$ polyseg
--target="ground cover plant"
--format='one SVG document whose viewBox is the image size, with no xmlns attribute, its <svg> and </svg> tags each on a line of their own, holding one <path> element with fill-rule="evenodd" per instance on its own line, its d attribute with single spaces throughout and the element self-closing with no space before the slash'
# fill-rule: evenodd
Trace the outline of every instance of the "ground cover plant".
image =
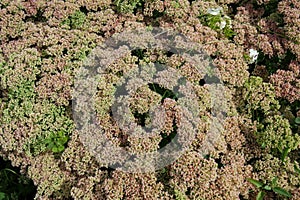
<svg viewBox="0 0 300 200">
<path fill-rule="evenodd" d="M 195 199 L 199 200 L 232 199 L 300 199 L 300 11 L 300 2 L 296 0 L 147 0 L 59 0 L 55 1 L 39 0 L 0 0 L 0 189 L 0 199 L 139 199 Z M 139 66 L 151 66 L 143 70 L 149 70 L 157 63 L 165 65 L 185 76 L 192 85 L 195 95 L 198 120 L 197 125 L 188 130 L 195 129 L 197 133 L 187 151 L 174 162 L 155 172 L 139 173 L 130 173 L 114 169 L 102 163 L 83 143 L 76 126 L 72 108 L 72 95 L 76 74 L 86 59 L 96 47 L 115 34 L 140 28 L 151 30 L 154 26 L 177 31 L 199 45 L 208 55 L 224 86 L 224 96 L 228 110 L 222 121 L 223 130 L 217 138 L 208 135 L 213 116 L 208 83 L 215 81 L 214 77 L 199 73 L 187 62 L 175 54 L 165 51 L 145 48 L 132 51 L 111 63 L 99 80 L 95 97 L 96 120 L 103 130 L 103 134 L 116 145 L 132 152 L 149 152 L 159 150 L 175 139 L 183 123 L 179 105 L 179 94 L 158 83 L 149 83 L 137 89 L 129 100 L 132 121 L 147 128 L 151 123 L 151 107 L 158 105 L 166 111 L 167 117 L 161 131 L 152 137 L 137 139 L 119 128 L 114 120 L 111 109 L 120 81 Z M 205 146 L 206 140 L 213 140 L 210 146 Z M 108 59 L 112 55 L 102 55 Z"/>
</svg>

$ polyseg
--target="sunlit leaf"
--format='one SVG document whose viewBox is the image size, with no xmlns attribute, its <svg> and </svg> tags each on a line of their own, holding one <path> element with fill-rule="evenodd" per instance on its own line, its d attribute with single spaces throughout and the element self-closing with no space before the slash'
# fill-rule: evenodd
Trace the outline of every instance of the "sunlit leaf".
<svg viewBox="0 0 300 200">
<path fill-rule="evenodd" d="M 288 197 L 292 197 L 292 196 L 289 192 L 282 188 L 278 187 L 274 187 L 273 190 L 274 192 L 283 196 Z"/>
<path fill-rule="evenodd" d="M 261 191 L 257 194 L 256 199 L 257 200 L 263 200 L 266 193 L 262 191 Z"/>
<path fill-rule="evenodd" d="M 256 186 L 257 188 L 261 188 L 264 184 L 263 183 L 259 181 L 254 179 L 248 178 L 247 181 L 248 181 L 252 184 Z"/>
</svg>

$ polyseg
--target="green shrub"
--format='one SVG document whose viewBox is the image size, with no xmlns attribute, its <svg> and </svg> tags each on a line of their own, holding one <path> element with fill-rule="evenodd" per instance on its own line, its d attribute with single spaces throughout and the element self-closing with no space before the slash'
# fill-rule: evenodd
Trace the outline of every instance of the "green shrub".
<svg viewBox="0 0 300 200">
<path fill-rule="evenodd" d="M 114 3 L 114 5 L 116 5 L 118 12 L 123 13 L 133 13 L 135 9 L 141 6 L 142 6 L 144 0 L 115 0 Z"/>
<path fill-rule="evenodd" d="M 232 38 L 232 37 L 237 34 L 233 31 L 231 24 L 231 20 L 228 16 L 223 14 L 221 8 L 216 8 L 218 9 L 211 9 L 211 11 L 208 10 L 208 13 L 203 14 L 199 16 L 200 20 L 203 25 L 207 26 L 223 35 L 227 38 Z"/>
<path fill-rule="evenodd" d="M 62 25 L 66 25 L 72 29 L 77 29 L 81 28 L 83 24 L 84 24 L 86 20 L 86 16 L 85 13 L 82 12 L 78 10 L 78 11 L 75 12 L 70 16 L 62 22 Z"/>
<path fill-rule="evenodd" d="M 33 183 L 30 179 L 23 175 L 17 172 L 19 169 L 12 167 L 9 161 L 4 161 L 1 157 L 0 160 L 0 200 L 8 200 L 31 199 L 35 196 L 36 189 Z"/>
<path fill-rule="evenodd" d="M 270 191 L 274 191 L 273 192 L 284 197 L 288 197 L 288 198 L 292 197 L 290 193 L 284 189 L 280 187 L 277 187 L 277 177 L 273 178 L 271 185 L 265 184 L 257 180 L 249 178 L 248 181 L 259 189 L 259 191 L 256 197 L 256 200 L 263 200 L 266 194 L 266 192 Z"/>
</svg>

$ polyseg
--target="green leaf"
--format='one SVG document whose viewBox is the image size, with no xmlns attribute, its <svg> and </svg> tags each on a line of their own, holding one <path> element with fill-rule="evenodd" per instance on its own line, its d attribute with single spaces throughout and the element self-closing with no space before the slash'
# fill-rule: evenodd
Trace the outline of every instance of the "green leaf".
<svg viewBox="0 0 300 200">
<path fill-rule="evenodd" d="M 63 150 L 65 149 L 63 145 L 59 145 L 58 148 L 59 152 L 65 151 Z"/>
<path fill-rule="evenodd" d="M 269 190 L 273 190 L 272 189 L 269 185 L 265 185 L 263 188 L 263 189 L 271 191 Z"/>
<path fill-rule="evenodd" d="M 271 185 L 272 187 L 276 187 L 277 183 L 278 177 L 274 177 L 272 180 Z"/>
<path fill-rule="evenodd" d="M 49 149 L 51 149 L 55 147 L 55 143 L 52 142 L 48 144 L 47 147 Z"/>
<path fill-rule="evenodd" d="M 300 169 L 298 168 L 296 164 L 294 164 L 294 170 L 298 173 L 300 173 Z"/>
<path fill-rule="evenodd" d="M 265 185 L 261 182 L 257 180 L 249 178 L 247 178 L 248 183 L 249 182 L 258 188 L 264 187 L 262 186 Z"/>
<path fill-rule="evenodd" d="M 55 153 L 59 152 L 59 150 L 57 146 L 55 146 L 50 150 L 53 150 L 51 151 Z"/>
<path fill-rule="evenodd" d="M 287 156 L 291 149 L 289 148 L 285 148 L 283 152 L 282 153 L 282 158 L 281 158 L 283 162 L 284 162 Z"/>
<path fill-rule="evenodd" d="M 64 147 L 64 146 L 59 144 L 59 145 L 53 147 L 52 150 L 54 153 L 62 152 L 65 148 Z"/>
<path fill-rule="evenodd" d="M 292 196 L 289 192 L 282 188 L 278 187 L 274 187 L 273 190 L 274 192 L 283 196 L 291 198 L 289 197 L 293 197 Z"/>
<path fill-rule="evenodd" d="M 295 123 L 298 124 L 300 124 L 300 117 L 296 117 L 295 119 Z"/>
<path fill-rule="evenodd" d="M 256 199 L 257 200 L 263 200 L 266 193 L 262 191 L 261 191 L 257 194 Z"/>
<path fill-rule="evenodd" d="M 2 192 L 0 192 L 0 200 L 5 200 L 6 198 L 6 194 Z"/>
<path fill-rule="evenodd" d="M 68 140 L 69 138 L 67 136 L 63 136 L 60 140 L 61 145 L 62 144 L 65 144 Z"/>
</svg>

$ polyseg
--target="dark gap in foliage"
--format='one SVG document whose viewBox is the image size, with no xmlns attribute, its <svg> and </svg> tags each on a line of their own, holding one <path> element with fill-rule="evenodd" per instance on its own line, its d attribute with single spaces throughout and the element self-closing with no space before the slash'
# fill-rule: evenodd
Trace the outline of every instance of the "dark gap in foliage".
<svg viewBox="0 0 300 200">
<path fill-rule="evenodd" d="M 297 111 L 299 111 L 300 109 L 300 100 L 297 100 L 292 103 L 289 103 L 289 104 L 291 108 L 291 110 L 295 117 L 297 115 Z M 287 100 L 286 102 L 288 103 Z"/>
<path fill-rule="evenodd" d="M 156 173 L 156 179 L 157 177 L 156 183 L 160 183 L 163 184 L 164 188 L 169 194 L 174 194 L 175 196 L 174 186 L 173 188 L 170 184 L 170 181 L 172 178 L 170 174 L 170 172 L 171 166 L 169 165 L 167 166 L 166 166 L 162 169 L 158 170 Z"/>
<path fill-rule="evenodd" d="M 67 55 L 68 51 L 67 48 L 64 48 L 62 52 L 63 54 L 63 56 Z"/>
<path fill-rule="evenodd" d="M 74 121 L 73 114 L 73 110 L 72 103 L 73 105 L 73 100 L 71 99 L 72 100 L 68 100 L 68 105 L 64 107 L 66 108 L 66 113 L 68 117 Z"/>
<path fill-rule="evenodd" d="M 271 0 L 266 4 L 261 5 L 263 6 L 265 11 L 262 17 L 264 18 L 265 17 L 270 16 L 272 13 L 276 13 L 277 12 L 278 4 L 281 1 L 277 0 Z M 254 3 L 254 6 L 257 5 L 255 1 Z"/>
<path fill-rule="evenodd" d="M 247 162 L 246 160 L 246 164 L 251 165 L 253 166 L 255 163 L 255 162 L 260 160 L 262 158 L 260 157 L 252 157 L 254 158 L 250 158 Z"/>
<path fill-rule="evenodd" d="M 204 159 L 209 160 L 210 158 L 210 154 L 207 154 L 203 156 Z"/>
<path fill-rule="evenodd" d="M 252 113 L 252 121 L 256 121 L 260 123 L 263 123 L 263 121 L 265 118 L 265 114 L 262 109 L 255 109 L 257 110 L 253 110 Z"/>
<path fill-rule="evenodd" d="M 108 175 L 109 179 L 110 178 L 112 177 L 112 173 L 115 171 L 117 166 L 115 167 L 114 165 L 114 168 L 110 167 L 100 167 L 100 170 L 103 171 L 107 171 Z M 120 167 L 119 165 L 118 167 Z"/>
<path fill-rule="evenodd" d="M 136 49 L 131 51 L 131 55 L 134 56 L 138 57 L 138 59 L 142 60 L 144 58 L 146 51 L 145 49 Z"/>
<path fill-rule="evenodd" d="M 247 200 L 249 198 L 245 199 L 241 193 L 240 195 L 239 193 L 239 200 Z"/>
<path fill-rule="evenodd" d="M 256 64 L 254 63 L 247 65 L 249 66 L 247 70 L 250 74 L 252 74 L 256 66 Z"/>
<path fill-rule="evenodd" d="M 86 15 L 87 15 L 89 11 L 88 10 L 85 6 L 81 6 L 79 9 L 80 11 Z"/>
<path fill-rule="evenodd" d="M 178 100 L 178 94 L 176 94 L 172 91 L 168 89 L 164 89 L 166 88 L 160 86 L 159 84 L 155 83 L 149 83 L 148 85 L 149 89 L 161 95 L 162 96 L 161 103 L 163 103 L 164 99 L 168 98 L 172 99 L 176 101 Z"/>
<path fill-rule="evenodd" d="M 185 193 L 188 197 L 191 193 L 191 187 L 187 187 L 187 191 Z"/>
<path fill-rule="evenodd" d="M 159 27 L 160 25 L 160 21 L 158 16 L 157 19 L 152 20 L 154 19 L 147 17 L 146 16 L 144 21 L 149 23 L 147 24 L 150 26 L 151 25 L 153 27 Z"/>
<path fill-rule="evenodd" d="M 145 0 L 141 0 L 140 2 L 141 3 L 137 5 L 133 12 L 135 15 L 137 14 L 139 10 L 142 12 L 144 11 L 145 5 Z"/>
<path fill-rule="evenodd" d="M 1 89 L 1 85 L 0 88 L 0 97 L 2 100 L 3 101 L 8 101 L 8 90 L 6 89 Z"/>
<path fill-rule="evenodd" d="M 167 57 L 172 57 L 170 56 L 174 55 L 174 53 L 170 51 L 167 51 L 166 54 Z"/>
<path fill-rule="evenodd" d="M 230 17 L 234 17 L 237 13 L 237 9 L 239 6 L 239 5 L 234 3 L 230 3 L 229 5 L 228 3 L 229 12 L 230 14 L 229 15 Z"/>
<path fill-rule="evenodd" d="M 5 161 L 1 156 L 0 158 L 0 194 L 4 195 L 9 199 L 16 199 L 29 200 L 34 199 L 37 189 L 32 180 L 23 175 L 19 173 L 20 169 L 12 166 L 10 161 Z"/>
<path fill-rule="evenodd" d="M 124 72 L 123 74 L 123 71 L 120 71 L 116 72 L 116 74 L 119 78 L 123 76 Z"/>
<path fill-rule="evenodd" d="M 166 133 L 162 133 L 160 134 L 162 138 L 162 139 L 159 144 L 159 147 L 160 149 L 164 147 L 168 144 L 174 139 L 177 134 L 177 130 L 178 128 L 176 124 L 175 119 L 173 119 L 173 128 L 172 132 L 168 134 Z M 176 141 L 175 142 L 176 144 Z"/>
<path fill-rule="evenodd" d="M 204 86 L 205 82 L 206 84 L 205 79 L 200 79 L 199 84 L 200 86 Z"/>
<path fill-rule="evenodd" d="M 44 10 L 43 10 L 39 8 L 38 10 L 37 8 L 37 12 L 36 15 L 32 16 L 26 16 L 24 20 L 26 22 L 30 22 L 30 21 L 35 23 L 42 22 L 47 22 L 47 18 L 43 16 L 44 12 Z"/>
<path fill-rule="evenodd" d="M 164 12 L 161 12 L 155 9 L 152 14 L 152 18 L 156 19 L 157 18 L 164 16 Z"/>
<path fill-rule="evenodd" d="M 11 35 L 7 35 L 8 41 L 17 41 L 21 39 L 23 37 L 19 36 L 13 37 Z M 1 42 L 1 37 L 0 40 Z"/>
<path fill-rule="evenodd" d="M 291 61 L 296 59 L 296 56 L 289 50 L 288 49 L 284 57 L 282 58 L 280 58 L 277 56 L 270 57 L 266 55 L 262 52 L 259 52 L 258 58 L 257 61 L 257 65 L 265 65 L 270 75 L 276 73 L 277 70 L 280 69 L 284 70 L 288 70 L 288 67 Z M 253 70 L 253 68 L 250 68 L 252 69 L 251 73 Z M 256 66 L 254 65 L 253 65 L 254 67 Z"/>
<path fill-rule="evenodd" d="M 217 158 L 215 159 L 214 159 L 217 164 L 219 169 L 225 166 L 223 164 L 221 161 L 221 158 Z"/>
<path fill-rule="evenodd" d="M 145 126 L 146 124 L 145 125 L 146 118 L 150 117 L 149 116 L 149 113 L 143 113 L 143 114 L 136 112 L 133 113 L 133 114 L 135 118 L 137 121 L 136 121 L 138 125 Z"/>
<path fill-rule="evenodd" d="M 191 6 L 193 2 L 197 0 L 188 0 L 190 4 Z"/>
</svg>

